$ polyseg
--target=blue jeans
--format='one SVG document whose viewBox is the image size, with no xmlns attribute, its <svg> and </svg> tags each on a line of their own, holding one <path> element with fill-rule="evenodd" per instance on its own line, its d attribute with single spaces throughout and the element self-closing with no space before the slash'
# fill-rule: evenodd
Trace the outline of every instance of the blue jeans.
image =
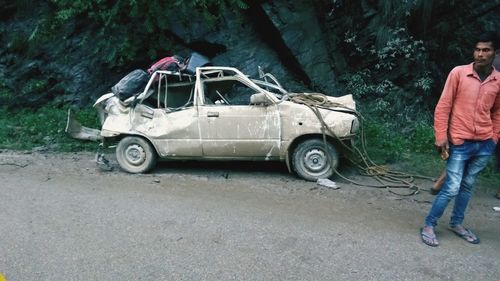
<svg viewBox="0 0 500 281">
<path fill-rule="evenodd" d="M 484 141 L 466 141 L 460 145 L 450 145 L 450 155 L 446 167 L 447 175 L 444 183 L 440 191 L 436 197 L 430 210 L 428 215 L 425 220 L 425 226 L 435 227 L 439 219 L 443 214 L 450 200 L 455 198 L 454 206 L 450 222 L 450 226 L 461 225 L 464 219 L 464 214 L 471 196 L 474 184 L 479 172 L 485 168 L 495 148 L 495 144 L 493 140 L 489 139 Z"/>
</svg>

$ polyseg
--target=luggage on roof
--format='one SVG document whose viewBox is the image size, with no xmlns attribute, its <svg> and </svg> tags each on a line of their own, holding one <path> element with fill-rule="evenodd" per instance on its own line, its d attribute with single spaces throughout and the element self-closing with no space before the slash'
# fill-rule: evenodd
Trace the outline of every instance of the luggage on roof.
<svg viewBox="0 0 500 281">
<path fill-rule="evenodd" d="M 198 53 L 194 52 L 193 52 L 190 57 L 186 60 L 186 66 L 184 72 L 194 75 L 197 67 L 212 65 L 209 59 L 206 57 Z"/>
<path fill-rule="evenodd" d="M 184 59 L 181 57 L 175 55 L 173 56 L 168 56 L 163 58 L 156 62 L 147 70 L 149 74 L 151 74 L 158 70 L 180 71 L 182 71 L 185 67 L 184 63 Z"/>
<path fill-rule="evenodd" d="M 114 95 L 118 96 L 122 100 L 126 99 L 130 97 L 143 91 L 145 87 L 148 82 L 150 75 L 142 69 L 136 69 L 128 74 L 124 77 L 115 85 L 111 89 Z"/>
</svg>

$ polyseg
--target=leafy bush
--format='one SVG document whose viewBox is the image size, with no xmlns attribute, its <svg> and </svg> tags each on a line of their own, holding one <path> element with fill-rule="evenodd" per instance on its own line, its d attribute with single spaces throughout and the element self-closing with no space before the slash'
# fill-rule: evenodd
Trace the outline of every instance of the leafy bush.
<svg viewBox="0 0 500 281">
<path fill-rule="evenodd" d="M 42 91 L 45 90 L 48 84 L 48 80 L 33 79 L 28 80 L 23 86 L 21 90 L 21 92 L 23 95 L 33 93 L 37 93 Z"/>
<path fill-rule="evenodd" d="M 14 102 L 14 95 L 11 89 L 8 87 L 7 86 L 4 80 L 0 80 L 0 104 L 8 105 Z"/>
<path fill-rule="evenodd" d="M 422 153 L 430 153 L 434 152 L 434 132 L 433 128 L 429 123 L 420 121 L 422 122 L 417 122 L 414 126 L 414 130 L 408 138 L 411 143 L 410 147 L 413 152 Z"/>
<path fill-rule="evenodd" d="M 413 124 L 406 126 L 404 130 L 400 129 L 400 125 L 393 122 L 388 122 L 378 118 L 367 118 L 365 115 L 364 130 L 363 130 L 367 144 L 368 153 L 371 158 L 386 162 L 394 162 L 405 158 L 411 154 L 435 154 L 434 143 L 434 133 L 432 125 L 427 121 L 419 121 Z"/>
</svg>

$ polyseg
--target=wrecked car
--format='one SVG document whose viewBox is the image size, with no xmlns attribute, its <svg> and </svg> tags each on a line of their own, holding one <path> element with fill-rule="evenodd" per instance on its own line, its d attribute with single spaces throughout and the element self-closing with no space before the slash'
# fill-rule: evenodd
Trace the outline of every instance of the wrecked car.
<svg viewBox="0 0 500 281">
<path fill-rule="evenodd" d="M 355 109 L 355 103 L 351 95 L 339 97 L 323 96 L 325 102 L 316 105 L 305 102 L 297 102 L 294 98 L 318 95 L 305 93 L 290 93 L 281 86 L 274 76 L 259 71 L 259 79 L 252 79 L 233 67 L 207 66 L 197 68 L 194 75 L 169 71 L 157 71 L 153 73 L 143 91 L 126 99 L 121 99 L 112 93 L 101 96 L 94 105 L 97 109 L 102 126 L 100 130 L 83 127 L 69 111 L 66 132 L 78 139 L 101 141 L 105 147 L 115 146 L 117 163 L 125 171 L 131 173 L 144 173 L 153 169 L 158 160 L 219 160 L 282 161 L 287 165 L 288 170 L 309 181 L 331 177 L 339 162 L 339 152 L 346 146 L 350 146 L 359 128 L 359 122 Z"/>
</svg>

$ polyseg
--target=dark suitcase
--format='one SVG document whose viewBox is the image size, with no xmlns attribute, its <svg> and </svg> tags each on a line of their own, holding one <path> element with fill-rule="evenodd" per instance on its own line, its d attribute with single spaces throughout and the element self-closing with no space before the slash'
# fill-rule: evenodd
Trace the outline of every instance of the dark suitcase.
<svg viewBox="0 0 500 281">
<path fill-rule="evenodd" d="M 186 63 L 186 67 L 184 71 L 185 72 L 194 75 L 196 71 L 196 67 L 198 67 L 212 65 L 208 58 L 198 53 L 195 52 L 191 54 Z"/>
</svg>

